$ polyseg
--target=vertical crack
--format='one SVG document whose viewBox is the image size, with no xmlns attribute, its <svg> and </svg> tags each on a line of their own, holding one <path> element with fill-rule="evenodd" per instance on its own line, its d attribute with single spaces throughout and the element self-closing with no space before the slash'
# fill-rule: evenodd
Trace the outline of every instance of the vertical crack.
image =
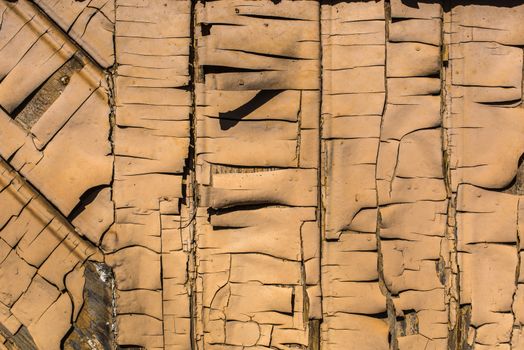
<svg viewBox="0 0 524 350">
<path fill-rule="evenodd" d="M 295 156 L 297 160 L 297 167 L 300 167 L 300 152 L 301 150 L 302 132 L 301 128 L 302 124 L 302 111 L 303 93 L 304 92 L 300 91 L 299 98 L 299 104 L 297 116 L 297 140 Z"/>
<path fill-rule="evenodd" d="M 515 272 L 515 288 L 512 297 L 512 301 L 511 308 L 513 319 L 513 323 L 510 336 L 510 350 L 514 349 L 513 348 L 514 342 L 514 337 L 515 329 L 520 328 L 520 325 L 517 325 L 516 306 L 516 301 L 519 284 L 520 270 L 521 261 L 520 250 L 520 240 L 519 219 L 520 197 L 517 201 L 516 212 L 517 213 L 516 218 L 516 225 L 517 229 L 516 236 L 516 246 L 517 262 Z"/>
<path fill-rule="evenodd" d="M 196 20 L 196 5 L 197 1 L 191 1 L 190 10 L 190 35 L 189 58 L 189 88 L 191 95 L 191 108 L 189 117 L 190 133 L 188 159 L 188 163 L 184 173 L 185 190 L 183 197 L 188 207 L 190 222 L 186 224 L 189 226 L 189 245 L 188 250 L 189 254 L 188 263 L 188 283 L 187 287 L 189 299 L 190 331 L 190 345 L 192 350 L 197 350 L 197 336 L 196 332 L 197 326 L 197 315 L 196 282 L 197 273 L 196 268 L 196 251 L 197 247 L 196 236 L 196 221 L 195 219 L 198 206 L 197 187 L 195 174 L 196 154 L 196 94 L 195 89 L 198 78 L 197 45 L 195 32 Z"/>
<path fill-rule="evenodd" d="M 323 207 L 323 175 L 324 177 L 323 160 L 324 156 L 323 149 L 324 144 L 322 139 L 323 125 L 322 105 L 323 101 L 323 51 L 322 28 L 322 6 L 323 2 L 319 0 L 318 11 L 318 18 L 319 24 L 318 28 L 319 42 L 319 53 L 318 57 L 319 69 L 319 92 L 318 115 L 318 150 L 317 189 L 317 203 L 316 214 L 319 236 L 319 271 L 318 281 L 321 295 L 320 298 L 320 307 L 323 311 L 323 290 L 322 285 L 323 281 L 322 274 L 323 241 L 324 233 L 324 217 L 325 213 Z M 323 318 L 322 314 L 320 320 L 309 320 L 309 344 L 308 349 L 313 350 L 320 350 L 321 346 L 321 325 Z"/>
<path fill-rule="evenodd" d="M 385 30 L 384 51 L 385 55 L 384 76 L 384 86 L 385 90 L 384 103 L 380 124 L 379 143 L 377 148 L 377 152 L 375 164 L 375 185 L 376 191 L 377 213 L 376 235 L 377 253 L 378 257 L 377 262 L 377 267 L 379 278 L 379 285 L 382 292 L 386 298 L 386 304 L 389 328 L 389 340 L 390 350 L 398 350 L 398 344 L 396 330 L 396 312 L 391 293 L 386 283 L 384 273 L 384 265 L 381 242 L 381 235 L 380 233 L 382 222 L 380 207 L 380 200 L 378 190 L 378 168 L 381 139 L 384 118 L 387 109 L 388 95 L 387 70 L 387 59 L 388 55 L 387 44 L 389 40 L 389 24 L 391 20 L 391 5 L 389 0 L 384 0 L 384 20 Z"/>
<path fill-rule="evenodd" d="M 516 191 L 519 198 L 517 202 L 517 215 L 516 219 L 517 231 L 516 239 L 517 261 L 515 280 L 515 289 L 512 300 L 513 328 L 510 337 L 510 349 L 513 349 L 515 338 L 514 333 L 517 328 L 521 331 L 520 337 L 522 337 L 522 325 L 518 324 L 516 310 L 517 295 L 519 286 L 519 281 L 521 272 L 520 268 L 522 259 L 521 254 L 521 240 L 520 235 L 521 235 L 519 223 L 520 221 L 520 213 L 519 211 L 520 207 L 521 195 L 524 194 L 524 160 L 524 155 L 522 155 L 519 160 L 518 169 L 516 177 Z M 523 78 L 521 89 L 521 99 L 520 108 L 524 108 L 524 80 Z M 524 78 L 524 64 L 522 68 Z M 524 57 L 524 50 L 523 55 Z"/>
<path fill-rule="evenodd" d="M 308 324 L 309 314 L 309 299 L 307 294 L 306 277 L 306 272 L 304 256 L 304 251 L 303 230 L 304 222 L 302 222 L 299 229 L 300 249 L 300 286 L 302 287 L 303 301 L 303 320 L 304 324 Z M 294 302 L 292 302 L 292 308 L 294 308 Z"/>
<path fill-rule="evenodd" d="M 448 253 L 445 259 L 445 270 L 444 274 L 446 299 L 448 310 L 448 349 L 464 349 L 468 347 L 467 342 L 470 314 L 470 306 L 460 307 L 460 271 L 458 265 L 457 233 L 456 220 L 457 196 L 452 186 L 451 149 L 449 133 L 452 128 L 452 96 L 450 90 L 452 86 L 450 60 L 450 49 L 452 30 L 452 0 L 444 0 L 442 6 L 441 45 L 441 107 L 440 111 L 442 124 L 442 146 L 444 181 L 448 202 L 447 211 L 446 240 Z"/>
<path fill-rule="evenodd" d="M 109 141 L 113 158 L 112 172 L 110 185 L 111 191 L 111 201 L 113 204 L 113 224 L 116 220 L 116 205 L 114 199 L 115 165 L 115 141 L 116 119 L 116 94 L 115 81 L 118 67 L 116 53 L 117 52 L 116 37 L 117 7 L 117 0 L 113 0 L 114 4 L 113 19 L 113 34 L 112 36 L 113 44 L 114 64 L 106 70 L 106 78 L 108 86 L 108 91 L 109 97 L 108 99 L 110 111 L 110 117 Z M 116 280 L 112 271 L 110 280 L 111 284 L 111 306 L 112 316 L 111 331 L 113 334 L 113 350 L 117 350 L 118 346 L 116 341 L 118 336 L 118 327 L 116 321 L 117 312 L 116 295 Z M 99 242 L 102 242 L 105 235 L 111 228 L 111 225 L 103 234 L 100 238 Z"/>
</svg>

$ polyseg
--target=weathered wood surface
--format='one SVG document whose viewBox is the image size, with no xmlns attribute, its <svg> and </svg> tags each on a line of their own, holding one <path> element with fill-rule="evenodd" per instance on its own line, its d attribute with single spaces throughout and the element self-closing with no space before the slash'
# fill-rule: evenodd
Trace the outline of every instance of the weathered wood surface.
<svg viewBox="0 0 524 350">
<path fill-rule="evenodd" d="M 219 350 L 307 349 L 314 350 L 524 350 L 523 203 L 524 108 L 523 103 L 524 0 L 375 0 L 371 1 L 261 0 L 0 0 L 0 350 L 118 349 Z"/>
</svg>

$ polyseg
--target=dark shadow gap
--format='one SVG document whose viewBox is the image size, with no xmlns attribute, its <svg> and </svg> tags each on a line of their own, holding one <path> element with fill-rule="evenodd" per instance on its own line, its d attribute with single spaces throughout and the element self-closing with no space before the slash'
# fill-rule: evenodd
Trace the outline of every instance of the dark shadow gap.
<svg viewBox="0 0 524 350">
<path fill-rule="evenodd" d="M 88 205 L 94 201 L 102 189 L 109 187 L 106 185 L 100 185 L 88 189 L 81 195 L 78 203 L 73 209 L 70 213 L 67 218 L 70 223 L 79 215 L 83 212 Z"/>
<path fill-rule="evenodd" d="M 262 90 L 255 95 L 251 100 L 235 109 L 224 113 L 219 113 L 219 120 L 220 126 L 222 130 L 227 130 L 235 126 L 240 121 L 245 117 L 259 108 L 284 91 L 285 90 Z"/>
</svg>

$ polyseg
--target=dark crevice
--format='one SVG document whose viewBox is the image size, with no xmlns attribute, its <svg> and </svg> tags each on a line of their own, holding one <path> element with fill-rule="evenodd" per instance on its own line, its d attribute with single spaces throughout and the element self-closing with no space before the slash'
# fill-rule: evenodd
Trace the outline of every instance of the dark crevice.
<svg viewBox="0 0 524 350">
<path fill-rule="evenodd" d="M 213 25 L 213 24 L 206 23 L 202 23 L 200 24 L 201 30 L 201 35 L 203 36 L 207 36 L 211 34 L 211 29 Z"/>
<path fill-rule="evenodd" d="M 41 198 L 44 203 L 48 207 L 47 210 L 57 218 L 60 218 L 62 224 L 66 226 L 71 232 L 75 231 L 74 227 L 71 224 L 64 216 L 64 215 L 52 202 L 48 201 L 44 195 L 40 192 L 37 189 L 27 178 L 21 176 L 8 162 L 0 155 L 0 162 L 4 167 L 8 171 L 16 174 L 16 178 L 21 181 L 23 185 L 35 195 Z M 75 235 L 76 238 L 85 242 L 88 246 L 92 246 L 92 242 L 91 242 L 86 238 L 80 235 Z"/>
<path fill-rule="evenodd" d="M 200 23 L 201 29 L 201 35 L 203 36 L 207 36 L 211 34 L 211 28 L 214 26 L 228 26 L 233 27 L 244 26 L 240 24 L 230 23 L 224 23 L 216 22 L 210 23 L 202 22 Z M 193 29 L 194 28 L 190 29 L 193 30 Z"/>
<path fill-rule="evenodd" d="M 74 346 L 66 345 L 66 340 L 71 336 L 74 331 L 74 327 L 71 327 L 67 332 L 63 339 L 61 340 L 60 345 L 60 349 L 67 350 L 71 349 L 74 350 L 81 350 L 78 346 Z"/>
<path fill-rule="evenodd" d="M 213 231 L 232 230 L 230 229 L 242 229 L 247 227 L 248 226 L 243 227 L 239 226 L 222 226 L 212 225 L 213 229 Z"/>
<path fill-rule="evenodd" d="M 189 77 L 189 88 L 191 99 L 191 110 L 189 116 L 189 127 L 190 129 L 188 154 L 183 171 L 182 191 L 183 197 L 179 202 L 179 212 L 182 212 L 181 205 L 184 204 L 188 209 L 190 218 L 183 228 L 189 228 L 190 233 L 188 258 L 186 264 L 186 270 L 187 272 L 185 284 L 189 294 L 188 312 L 190 320 L 189 328 L 190 342 L 189 346 L 191 350 L 196 350 L 198 347 L 197 341 L 198 325 L 198 305 L 196 289 L 197 289 L 196 272 L 196 251 L 197 247 L 196 234 L 196 222 L 195 218 L 197 214 L 198 201 L 197 186 L 195 179 L 196 157 L 196 107 L 197 103 L 196 92 L 196 85 L 204 76 L 203 68 L 198 65 L 197 49 L 196 28 L 197 18 L 196 1 L 191 1 L 190 10 L 190 25 L 189 32 L 190 40 L 188 61 L 189 65 L 188 73 Z M 211 24 L 209 24 L 209 35 L 211 30 Z"/>
<path fill-rule="evenodd" d="M 388 314 L 387 311 L 383 311 L 385 312 L 371 313 L 365 313 L 361 314 L 364 315 L 367 317 L 375 318 L 376 319 L 385 320 L 388 318 Z M 353 312 L 350 314 L 359 315 L 359 313 L 355 312 Z M 377 281 L 378 283 L 378 280 Z"/>
<path fill-rule="evenodd" d="M 515 180 L 514 191 L 516 194 L 523 195 L 524 193 L 524 154 L 522 154 L 518 160 L 518 164 L 517 175 L 515 176 Z"/>
<path fill-rule="evenodd" d="M 240 16 L 253 18 L 262 19 L 274 20 L 293 21 L 309 21 L 307 20 L 298 18 L 279 16 L 269 15 L 249 14 L 241 14 Z"/>
<path fill-rule="evenodd" d="M 235 109 L 224 113 L 219 113 L 220 122 L 220 126 L 222 130 L 227 130 L 231 128 L 237 124 L 241 120 L 246 116 L 253 112 L 266 103 L 284 91 L 285 90 L 261 90 L 249 101 Z"/>
<path fill-rule="evenodd" d="M 398 18 L 393 17 L 392 19 L 391 17 L 391 23 L 393 23 L 391 24 L 400 22 L 409 21 L 413 19 L 414 18 L 400 18 L 396 17 Z"/>
<path fill-rule="evenodd" d="M 21 146 L 21 147 L 17 149 L 8 157 L 6 161 L 7 161 L 7 163 L 11 164 L 13 160 L 18 152 L 23 146 Z"/>
<path fill-rule="evenodd" d="M 67 219 L 71 222 L 79 215 L 83 212 L 88 205 L 94 201 L 99 193 L 104 189 L 108 187 L 107 185 L 100 185 L 88 189 L 80 196 L 78 204 L 76 205 L 67 217 Z"/>
<path fill-rule="evenodd" d="M 242 211 L 248 211 L 266 208 L 281 207 L 290 207 L 288 206 L 283 206 L 266 203 L 262 203 L 260 204 L 253 204 L 237 205 L 233 205 L 229 207 L 217 208 L 213 208 L 209 207 L 207 211 L 209 216 L 209 217 L 214 216 L 218 216 L 229 213 L 233 212 Z"/>
<path fill-rule="evenodd" d="M 234 67 L 225 66 L 211 65 L 203 65 L 202 67 L 204 76 L 205 75 L 210 74 L 231 73 L 235 73 L 254 72 L 254 73 L 258 72 L 273 71 L 272 69 L 253 69 Z"/>
<path fill-rule="evenodd" d="M 481 101 L 479 102 L 476 102 L 483 105 L 492 106 L 497 106 L 511 108 L 515 107 L 522 103 L 522 101 L 519 97 L 519 99 L 510 100 L 506 101 L 502 101 L 484 102 Z"/>
<path fill-rule="evenodd" d="M 296 293 L 294 288 L 292 289 L 291 300 L 291 311 L 290 315 L 294 315 L 295 311 L 295 302 L 296 296 L 295 292 Z"/>
<path fill-rule="evenodd" d="M 313 60 L 310 58 L 306 58 L 291 56 L 273 54 L 265 52 L 259 52 L 246 50 L 234 49 L 225 49 L 223 48 L 218 50 L 225 51 L 243 53 L 258 56 L 270 58 L 281 59 L 299 61 Z"/>
</svg>

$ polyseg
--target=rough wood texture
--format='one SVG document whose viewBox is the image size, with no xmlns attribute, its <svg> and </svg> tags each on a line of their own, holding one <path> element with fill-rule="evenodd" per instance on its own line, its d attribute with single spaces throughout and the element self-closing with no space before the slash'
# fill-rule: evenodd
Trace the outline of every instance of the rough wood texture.
<svg viewBox="0 0 524 350">
<path fill-rule="evenodd" d="M 371 1 L 263 0 L 0 0 L 0 350 L 52 350 L 65 349 L 272 350 L 524 350 L 524 280 L 523 265 L 524 125 L 523 92 L 524 2 L 516 0 L 375 0 Z"/>
</svg>

